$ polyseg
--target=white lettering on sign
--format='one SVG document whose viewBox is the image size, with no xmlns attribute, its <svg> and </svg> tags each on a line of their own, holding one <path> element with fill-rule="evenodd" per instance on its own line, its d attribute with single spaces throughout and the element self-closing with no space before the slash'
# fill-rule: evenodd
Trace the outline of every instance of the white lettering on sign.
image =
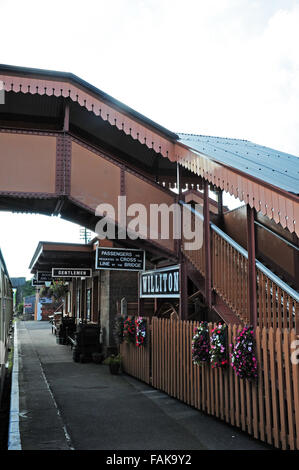
<svg viewBox="0 0 299 470">
<path fill-rule="evenodd" d="M 172 268 L 164 268 L 160 270 L 154 271 L 144 272 L 140 274 L 141 278 L 140 283 L 140 296 L 153 297 L 180 297 L 179 274 L 179 267 L 176 266 Z"/>
</svg>

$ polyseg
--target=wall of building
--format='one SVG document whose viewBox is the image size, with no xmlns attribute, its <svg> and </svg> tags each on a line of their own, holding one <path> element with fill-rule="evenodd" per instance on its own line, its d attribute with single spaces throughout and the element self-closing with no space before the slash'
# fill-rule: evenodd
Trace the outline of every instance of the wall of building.
<svg viewBox="0 0 299 470">
<path fill-rule="evenodd" d="M 99 285 L 100 291 L 100 322 L 102 333 L 102 341 L 105 348 L 109 345 L 110 329 L 110 322 L 109 318 L 110 308 L 110 271 L 102 271 L 100 279 L 100 287 Z"/>
</svg>

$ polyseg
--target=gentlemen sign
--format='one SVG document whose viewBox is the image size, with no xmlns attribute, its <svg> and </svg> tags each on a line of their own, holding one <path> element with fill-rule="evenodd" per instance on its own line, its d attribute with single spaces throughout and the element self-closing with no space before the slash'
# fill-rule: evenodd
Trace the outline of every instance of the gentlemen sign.
<svg viewBox="0 0 299 470">
<path fill-rule="evenodd" d="M 180 288 L 179 275 L 180 269 L 179 265 L 164 268 L 151 271 L 145 271 L 140 274 L 140 298 L 180 298 Z"/>
<path fill-rule="evenodd" d="M 92 277 L 92 269 L 86 268 L 52 268 L 52 277 L 55 278 L 71 278 Z"/>
<path fill-rule="evenodd" d="M 139 271 L 145 270 L 145 253 L 143 250 L 133 249 L 109 248 L 97 247 L 96 254 L 96 269 L 111 270 Z"/>
</svg>

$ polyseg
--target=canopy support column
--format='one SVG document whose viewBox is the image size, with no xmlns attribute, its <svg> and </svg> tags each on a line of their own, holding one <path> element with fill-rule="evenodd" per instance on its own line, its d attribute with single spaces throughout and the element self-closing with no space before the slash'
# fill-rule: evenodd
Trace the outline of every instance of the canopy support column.
<svg viewBox="0 0 299 470">
<path fill-rule="evenodd" d="M 218 215 L 221 216 L 223 215 L 223 190 L 219 189 L 216 192 L 217 196 L 218 210 Z"/>
<path fill-rule="evenodd" d="M 205 295 L 207 304 L 210 309 L 212 305 L 212 298 L 211 275 L 211 247 L 210 224 L 209 199 L 209 184 L 207 180 L 204 180 L 204 203 L 203 207 L 204 219 L 204 239 L 205 261 Z"/>
<path fill-rule="evenodd" d="M 256 266 L 255 262 L 256 258 L 256 251 L 255 230 L 255 226 L 254 222 L 255 218 L 255 209 L 250 207 L 247 203 L 247 240 L 248 262 L 248 310 L 250 322 L 255 329 L 257 326 L 257 289 Z"/>
<path fill-rule="evenodd" d="M 137 310 L 138 316 L 144 316 L 143 308 L 144 306 L 144 299 L 140 297 L 141 287 L 140 283 L 141 281 L 140 276 L 140 272 L 138 272 L 138 293 Z"/>
<path fill-rule="evenodd" d="M 179 314 L 180 320 L 187 320 L 188 316 L 188 281 L 186 265 L 185 257 L 181 253 L 180 264 L 180 293 L 179 310 Z"/>
</svg>

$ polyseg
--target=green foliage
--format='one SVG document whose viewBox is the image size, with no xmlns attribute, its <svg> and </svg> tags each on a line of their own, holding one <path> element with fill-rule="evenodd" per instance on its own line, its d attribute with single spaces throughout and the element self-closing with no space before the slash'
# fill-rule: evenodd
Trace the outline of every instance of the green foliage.
<svg viewBox="0 0 299 470">
<path fill-rule="evenodd" d="M 123 342 L 124 326 L 124 319 L 121 315 L 117 315 L 114 321 L 113 330 L 113 335 L 115 340 L 117 344 L 121 344 Z"/>
<path fill-rule="evenodd" d="M 54 281 L 52 289 L 53 289 L 53 295 L 55 299 L 56 300 L 60 300 L 65 296 L 68 291 L 68 286 L 63 283 L 65 282 L 58 281 Z"/>
<path fill-rule="evenodd" d="M 224 367 L 228 364 L 227 353 L 227 328 L 226 324 L 220 322 L 211 332 L 210 343 L 210 359 L 211 367 L 214 368 Z"/>
<path fill-rule="evenodd" d="M 24 313 L 23 312 L 24 303 L 22 302 L 23 303 L 19 303 L 17 307 L 17 312 L 20 314 Z"/>
<path fill-rule="evenodd" d="M 27 280 L 25 285 L 21 287 L 22 295 L 22 297 L 25 297 L 35 295 L 36 291 L 35 287 L 33 286 L 32 285 L 32 280 Z"/>
<path fill-rule="evenodd" d="M 43 297 L 52 298 L 52 297 L 57 301 L 61 301 L 64 296 L 68 291 L 68 286 L 63 283 L 64 282 L 58 281 L 54 281 L 54 283 L 49 287 L 44 286 L 41 290 L 40 292 L 40 296 Z"/>
<path fill-rule="evenodd" d="M 122 359 L 120 354 L 116 355 L 112 355 L 106 358 L 103 362 L 103 364 L 107 365 L 112 364 L 121 364 Z"/>
</svg>

